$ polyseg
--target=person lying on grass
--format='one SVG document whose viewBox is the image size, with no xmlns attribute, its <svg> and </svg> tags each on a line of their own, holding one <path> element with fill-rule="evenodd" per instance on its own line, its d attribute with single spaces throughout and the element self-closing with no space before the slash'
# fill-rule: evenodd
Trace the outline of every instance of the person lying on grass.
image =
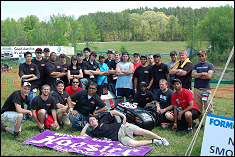
<svg viewBox="0 0 235 157">
<path fill-rule="evenodd" d="M 90 137 L 107 138 L 116 141 L 118 141 L 124 145 L 132 147 L 136 147 L 145 145 L 150 144 L 152 143 L 156 145 L 160 145 L 162 144 L 168 147 L 169 143 L 165 138 L 161 137 L 150 131 L 145 129 L 143 129 L 133 124 L 127 123 L 126 120 L 126 116 L 123 114 L 115 110 L 113 110 L 108 113 L 99 121 L 95 115 L 89 115 L 87 119 L 88 123 L 86 125 L 82 130 L 79 136 Z M 133 136 L 141 135 L 150 138 L 152 138 L 152 140 L 146 140 L 136 141 Z M 115 115 L 119 116 L 123 118 L 123 124 L 121 123 L 113 123 L 113 117 Z M 86 131 L 89 126 L 91 126 L 95 129 L 90 132 L 86 134 Z"/>
</svg>

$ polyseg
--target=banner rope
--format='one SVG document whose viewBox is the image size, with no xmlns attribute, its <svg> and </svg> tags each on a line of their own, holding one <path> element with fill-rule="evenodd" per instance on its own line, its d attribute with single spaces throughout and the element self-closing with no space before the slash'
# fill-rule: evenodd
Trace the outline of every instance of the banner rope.
<svg viewBox="0 0 235 157">
<path fill-rule="evenodd" d="M 194 135 L 192 140 L 185 154 L 185 156 L 186 156 L 190 148 L 191 147 L 191 149 L 188 155 L 189 156 L 190 156 L 195 143 L 199 132 L 201 127 L 203 123 L 204 118 L 208 111 L 210 105 L 213 99 L 218 87 L 219 87 L 219 85 L 228 66 L 228 64 L 229 64 L 234 52 L 234 45 L 233 48 L 228 59 L 224 69 L 220 78 L 218 82 L 212 97 L 208 105 L 202 118 L 201 122 L 200 122 L 195 134 Z M 192 148 L 191 146 L 192 145 Z"/>
</svg>

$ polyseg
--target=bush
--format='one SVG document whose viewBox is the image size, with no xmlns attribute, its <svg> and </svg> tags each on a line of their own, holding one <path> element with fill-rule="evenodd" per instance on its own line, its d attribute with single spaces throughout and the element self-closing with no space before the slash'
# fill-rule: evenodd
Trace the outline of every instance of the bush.
<svg viewBox="0 0 235 157">
<path fill-rule="evenodd" d="M 120 49 L 118 50 L 122 53 L 125 51 L 127 51 L 125 46 L 122 45 Z"/>
</svg>

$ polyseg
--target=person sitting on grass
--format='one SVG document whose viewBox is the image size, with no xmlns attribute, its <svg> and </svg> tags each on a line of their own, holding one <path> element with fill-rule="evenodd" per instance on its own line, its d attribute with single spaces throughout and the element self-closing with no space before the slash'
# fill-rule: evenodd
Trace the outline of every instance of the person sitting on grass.
<svg viewBox="0 0 235 157">
<path fill-rule="evenodd" d="M 126 146 L 135 147 L 141 146 L 153 143 L 153 144 L 157 145 L 161 145 L 162 144 L 168 147 L 169 143 L 165 138 L 161 137 L 154 133 L 148 130 L 144 129 L 141 128 L 133 124 L 127 123 L 126 120 L 126 116 L 120 112 L 115 110 L 113 110 L 109 112 L 99 121 L 95 115 L 89 115 L 87 119 L 87 123 L 88 122 L 81 132 L 79 136 L 90 137 L 107 138 L 115 141 L 119 141 L 121 143 Z M 150 138 L 152 138 L 152 140 L 144 140 L 138 141 L 134 139 L 134 136 L 138 136 L 136 135 L 141 135 Z M 112 123 L 114 117 L 112 116 L 116 115 L 119 116 L 123 118 L 123 123 Z M 89 126 L 91 126 L 95 129 L 91 131 L 92 132 L 86 133 L 86 131 Z"/>
<path fill-rule="evenodd" d="M 45 128 L 43 127 L 49 128 L 53 128 L 51 129 L 57 130 L 60 128 L 57 121 L 56 111 L 55 109 L 57 108 L 55 99 L 54 97 L 49 95 L 50 91 L 50 86 L 46 84 L 42 86 L 42 95 L 35 96 L 31 103 L 32 115 L 35 121 L 38 125 L 40 133 L 45 131 Z M 44 126 L 45 125 L 47 126 Z"/>
<path fill-rule="evenodd" d="M 24 104 L 28 104 L 30 103 L 30 99 L 29 96 L 27 96 L 31 89 L 31 84 L 28 82 L 23 82 L 22 85 L 21 90 L 17 91 L 15 91 L 8 97 L 3 106 L 1 112 L 1 120 L 5 121 L 9 121 L 11 124 L 11 128 L 6 126 L 5 122 L 1 122 L 1 132 L 8 132 L 15 136 L 14 137 L 13 139 L 20 142 L 23 142 L 23 139 L 20 137 L 21 127 L 23 117 L 23 113 L 28 113 L 30 118 L 32 116 L 32 112 L 29 110 L 25 110 L 24 108 Z"/>
</svg>

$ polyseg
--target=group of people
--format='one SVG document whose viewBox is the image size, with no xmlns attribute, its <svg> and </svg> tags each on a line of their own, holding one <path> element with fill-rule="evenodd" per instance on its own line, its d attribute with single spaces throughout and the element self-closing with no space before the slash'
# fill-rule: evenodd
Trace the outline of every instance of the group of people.
<svg viewBox="0 0 235 157">
<path fill-rule="evenodd" d="M 40 133 L 49 128 L 56 130 L 68 126 L 72 123 L 72 133 L 76 132 L 82 127 L 81 136 L 99 137 L 100 138 L 104 137 L 119 141 L 125 145 L 134 147 L 153 143 L 157 145 L 169 145 L 169 143 L 165 138 L 161 137 L 150 131 L 140 128 L 136 125 L 127 123 L 125 115 L 115 110 L 110 111 L 99 121 L 96 115 L 109 109 L 100 97 L 99 94 L 102 82 L 108 82 L 114 87 L 116 94 L 120 97 L 120 101 L 124 103 L 124 96 L 126 101 L 137 104 L 142 108 L 154 105 L 159 116 L 156 126 L 160 125 L 164 128 L 169 127 L 173 121 L 172 131 L 176 131 L 188 129 L 188 134 L 193 135 L 192 127 L 195 125 L 195 119 L 199 118 L 199 122 L 202 117 L 201 111 L 204 103 L 205 110 L 211 97 L 210 94 L 210 80 L 214 71 L 214 65 L 206 61 L 207 56 L 206 51 L 202 50 L 198 53 L 200 63 L 193 65 L 187 57 L 187 51 L 183 50 L 179 52 L 180 61 L 177 61 L 177 51 L 170 52 L 171 60 L 165 64 L 161 62 L 161 55 L 157 53 L 153 55 L 149 55 L 134 53 L 134 62 L 131 64 L 129 53 L 125 51 L 121 54 L 119 51 L 107 50 L 107 60 L 104 55 L 99 55 L 99 64 L 95 60 L 97 56 L 96 52 L 90 52 L 89 48 L 84 49 L 85 58 L 81 52 L 71 57 L 71 64 L 67 64 L 65 60 L 67 56 L 64 53 L 59 55 L 60 63 L 56 62 L 56 53 L 51 51 L 47 48 L 43 49 L 37 48 L 35 52 L 36 56 L 32 61 L 32 55 L 29 51 L 24 54 L 25 62 L 19 65 L 19 75 L 22 80 L 21 85 L 21 90 L 13 92 L 7 99 L 4 104 L 1 111 L 1 117 L 3 121 L 9 121 L 11 124 L 11 128 L 6 126 L 4 122 L 1 123 L 1 131 L 10 133 L 14 135 L 14 139 L 18 141 L 24 141 L 20 136 L 22 122 L 29 118 L 38 124 Z M 142 135 L 153 139 L 149 140 L 135 141 L 134 135 Z M 113 115 L 117 115 L 123 118 L 123 123 L 113 123 Z M 194 91 L 194 98 L 191 89 L 192 78 L 195 78 Z M 212 103 L 209 109 L 209 113 L 213 113 Z M 35 96 L 38 89 L 40 94 Z M 41 56 L 44 52 L 44 57 Z"/>
</svg>

